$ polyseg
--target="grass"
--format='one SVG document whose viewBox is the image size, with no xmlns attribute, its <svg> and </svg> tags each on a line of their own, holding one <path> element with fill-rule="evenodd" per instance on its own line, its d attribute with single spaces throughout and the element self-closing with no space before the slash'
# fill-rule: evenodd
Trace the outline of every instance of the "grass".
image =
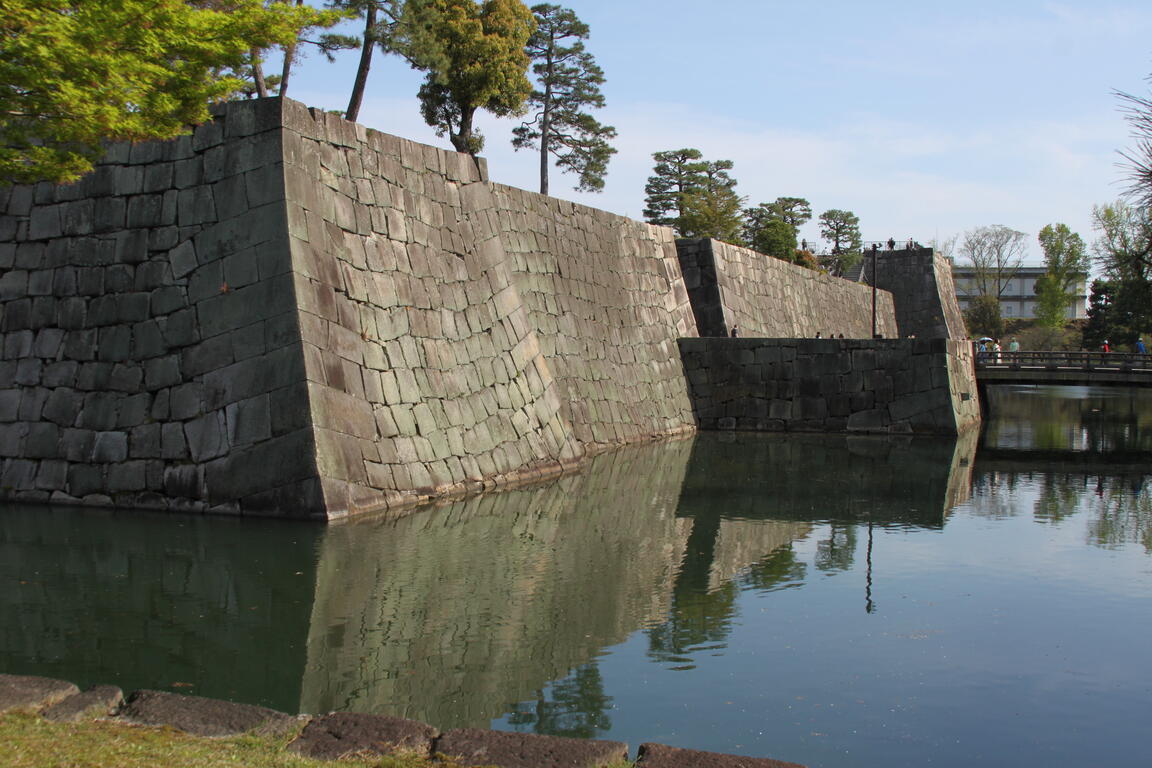
<svg viewBox="0 0 1152 768">
<path fill-rule="evenodd" d="M 90 720 L 79 723 L 53 723 L 27 710 L 0 714 L 0 760 L 8 768 L 182 768 L 460 768 L 456 762 L 433 759 L 413 752 L 386 756 L 350 756 L 335 762 L 308 758 L 284 750 L 299 731 L 276 737 L 251 735 L 212 739 L 193 736 L 167 727 L 138 726 L 111 720 Z M 604 768 L 635 768 L 635 762 L 625 760 L 612 763 Z"/>
<path fill-rule="evenodd" d="M 110 721 L 94 720 L 75 724 L 50 722 L 29 712 L 10 712 L 0 716 L 0 742 L 3 746 L 2 763 L 8 768 L 157 768 L 165 766 L 187 768 L 331 768 L 335 765 L 345 768 L 446 768 L 450 763 L 434 762 L 425 756 L 413 753 L 391 756 L 349 757 L 335 763 L 307 758 L 285 751 L 284 747 L 295 735 L 268 737 L 249 735 L 219 739 L 198 738 L 169 728 L 137 726 Z"/>
</svg>

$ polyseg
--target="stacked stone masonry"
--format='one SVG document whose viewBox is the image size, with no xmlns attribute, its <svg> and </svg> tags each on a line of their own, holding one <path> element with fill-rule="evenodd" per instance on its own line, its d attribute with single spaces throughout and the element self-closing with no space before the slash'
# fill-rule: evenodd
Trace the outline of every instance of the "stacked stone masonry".
<svg viewBox="0 0 1152 768">
<path fill-rule="evenodd" d="M 96 171 L 75 184 L 1 187 L 0 203 L 0 499 L 332 518 L 556 474 L 607 446 L 689 431 L 697 426 L 675 339 L 698 335 L 686 282 L 671 231 L 569 203 L 487 182 L 482 161 L 379 133 L 287 100 L 230 103 L 191 135 L 171 141 L 112 145 Z M 810 335 L 816 330 L 868 336 L 870 290 L 711 242 L 726 312 L 746 334 Z M 881 292 L 881 322 L 889 329 L 891 300 Z"/>
<path fill-rule="evenodd" d="M 699 333 L 703 337 L 729 336 L 734 325 L 742 337 L 787 338 L 811 338 L 820 333 L 825 339 L 843 334 L 847 338 L 872 338 L 872 292 L 870 288 L 766 256 L 751 250 L 708 239 L 677 240 L 680 264 L 689 291 Z M 876 332 L 887 339 L 899 336 L 892 294 L 887 289 L 876 291 Z"/>
<path fill-rule="evenodd" d="M 980 415 L 970 343 L 941 339 L 859 340 L 791 339 L 683 339 L 679 341 L 699 428 L 726 430 L 959 434 L 980 421 Z"/>
<path fill-rule="evenodd" d="M 895 300 L 896 319 L 901 337 L 966 339 L 967 333 L 957 299 L 949 260 L 928 247 L 905 250 L 867 252 L 862 269 L 862 279 L 870 285 L 874 284 L 881 290 L 891 292 Z"/>
</svg>

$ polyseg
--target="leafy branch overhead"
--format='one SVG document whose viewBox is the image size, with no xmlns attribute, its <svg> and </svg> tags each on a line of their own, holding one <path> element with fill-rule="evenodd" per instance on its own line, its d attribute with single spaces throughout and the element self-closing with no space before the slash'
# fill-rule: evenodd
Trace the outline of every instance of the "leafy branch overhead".
<svg viewBox="0 0 1152 768">
<path fill-rule="evenodd" d="M 528 107 L 533 112 L 531 119 L 514 129 L 513 146 L 517 149 L 538 149 L 540 157 L 540 193 L 548 194 L 550 156 L 554 156 L 561 170 L 578 174 L 578 191 L 602 191 L 610 157 L 617 151 L 607 143 L 617 135 L 615 129 L 602 124 L 584 109 L 604 107 L 604 99 L 599 86 L 605 81 L 602 71 L 584 45 L 590 30 L 571 10 L 550 4 L 538 4 L 532 8 L 538 26 L 526 45 L 538 86 L 528 98 Z"/>
<path fill-rule="evenodd" d="M 59 0 L 6 0 L 0 7 L 0 178 L 16 182 L 76 180 L 102 155 L 102 141 L 169 139 L 208 119 L 208 105 L 243 91 L 247 83 L 232 74 L 251 66 L 253 50 L 293 43 L 303 28 L 337 22 L 341 14 L 281 3 L 266 5 L 260 0 L 231 0 L 225 10 L 193 6 L 183 0 L 87 0 L 78 3 Z"/>
</svg>

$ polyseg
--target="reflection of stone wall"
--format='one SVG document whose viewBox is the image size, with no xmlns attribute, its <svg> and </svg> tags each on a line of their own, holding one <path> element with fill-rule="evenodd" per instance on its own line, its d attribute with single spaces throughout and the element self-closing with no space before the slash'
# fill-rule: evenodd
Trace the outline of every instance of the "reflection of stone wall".
<svg viewBox="0 0 1152 768">
<path fill-rule="evenodd" d="M 584 474 L 562 477 L 550 485 L 479 497 L 392 521 L 358 520 L 328 529 L 320 555 L 316 605 L 300 710 L 315 712 L 338 710 L 382 712 L 422 719 L 440 726 L 483 726 L 575 666 L 593 659 L 604 649 L 665 612 L 674 573 L 681 560 L 690 522 L 676 517 L 676 505 L 691 444 L 685 441 L 633 447 L 595 457 Z"/>
<path fill-rule="evenodd" d="M 695 439 L 680 505 L 680 513 L 690 516 L 722 503 L 726 516 L 754 519 L 795 520 L 807 523 L 816 520 L 894 522 L 939 527 L 956 499 L 963 498 L 963 484 L 970 473 L 973 442 L 944 438 L 913 438 L 804 434 L 702 433 Z M 730 488 L 744 489 L 739 495 L 728 492 Z"/>
<path fill-rule="evenodd" d="M 680 339 L 681 353 L 699 427 L 705 430 L 864 432 L 955 434 L 979 422 L 980 416 L 970 344 L 942 339 L 860 340 L 804 339 L 699 339 Z"/>
<path fill-rule="evenodd" d="M 808 535 L 812 528 L 811 523 L 771 520 L 725 519 L 720 521 L 713 549 L 708 581 L 709 590 L 717 589 L 751 565 L 761 560 L 776 550 Z"/>
<path fill-rule="evenodd" d="M 728 336 L 733 325 L 738 326 L 740 337 L 799 338 L 844 334 L 846 338 L 872 338 L 872 292 L 870 288 L 760 254 L 751 250 L 709 239 L 677 240 L 681 269 L 690 292 L 700 336 Z M 889 338 L 897 335 L 892 295 L 886 290 L 877 293 L 877 332 Z"/>
<path fill-rule="evenodd" d="M 9 505 L 0 511 L 0 669 L 10 673 L 55 676 L 76 681 L 83 687 L 115 681 L 127 689 L 157 687 L 281 708 L 294 707 L 300 697 L 301 671 L 306 659 L 306 626 L 312 607 L 316 539 L 323 529 L 316 525 L 212 517 L 46 508 L 28 505 Z"/>
</svg>

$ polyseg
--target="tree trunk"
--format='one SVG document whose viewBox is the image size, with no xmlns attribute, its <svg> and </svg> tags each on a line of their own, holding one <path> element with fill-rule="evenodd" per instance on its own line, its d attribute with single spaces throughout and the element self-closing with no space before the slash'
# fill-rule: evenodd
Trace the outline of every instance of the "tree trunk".
<svg viewBox="0 0 1152 768">
<path fill-rule="evenodd" d="M 555 32 L 550 35 L 547 58 L 547 64 L 544 81 L 543 112 L 541 122 L 540 153 L 540 193 L 547 196 L 549 189 L 549 156 L 551 125 L 552 87 L 554 72 Z"/>
<path fill-rule="evenodd" d="M 543 196 L 549 193 L 549 144 L 551 125 L 550 84 L 545 88 L 545 97 L 541 127 L 540 150 L 540 192 Z"/>
<path fill-rule="evenodd" d="M 284 97 L 287 93 L 292 66 L 295 53 L 298 43 L 294 42 L 284 49 L 284 58 L 282 70 L 281 81 L 279 87 L 279 96 Z M 296 0 L 296 7 L 303 5 L 303 0 Z M 289 4 L 292 0 L 285 0 Z"/>
<path fill-rule="evenodd" d="M 266 98 L 268 93 L 258 49 L 252 48 L 250 52 L 254 83 L 256 88 L 257 96 L 261 98 Z"/>
<path fill-rule="evenodd" d="M 360 59 L 350 99 L 346 113 L 346 120 L 356 121 L 360 109 L 376 41 L 375 36 L 376 15 L 377 9 L 375 2 L 369 2 L 366 8 L 365 15 L 365 28 Z"/>
</svg>

